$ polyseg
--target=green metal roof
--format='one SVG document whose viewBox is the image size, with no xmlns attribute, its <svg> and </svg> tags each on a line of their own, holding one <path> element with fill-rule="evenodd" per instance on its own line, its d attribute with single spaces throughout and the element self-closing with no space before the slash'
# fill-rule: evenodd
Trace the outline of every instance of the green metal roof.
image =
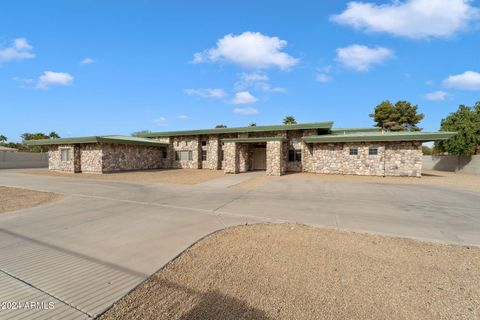
<svg viewBox="0 0 480 320">
<path fill-rule="evenodd" d="M 222 142 L 229 142 L 248 143 L 262 142 L 273 141 L 284 141 L 288 140 L 284 137 L 254 137 L 252 138 L 230 138 L 222 139 Z"/>
<path fill-rule="evenodd" d="M 79 144 L 105 143 L 118 144 L 140 145 L 151 146 L 168 146 L 168 143 L 158 141 L 144 138 L 128 136 L 112 135 L 108 136 L 91 136 L 87 137 L 67 138 L 52 139 L 30 140 L 26 140 L 25 143 L 29 146 L 54 145 Z"/>
<path fill-rule="evenodd" d="M 307 143 L 328 143 L 351 142 L 364 142 L 397 141 L 426 141 L 445 140 L 454 136 L 457 132 L 375 132 L 367 133 L 340 134 L 335 134 L 307 136 L 302 139 Z"/>
<path fill-rule="evenodd" d="M 318 122 L 316 123 L 306 123 L 300 124 L 282 125 L 260 126 L 237 127 L 233 128 L 220 128 L 197 130 L 178 131 L 162 132 L 158 132 L 143 134 L 142 137 L 162 137 L 177 136 L 198 135 L 217 134 L 240 133 L 255 132 L 278 131 L 294 130 L 317 129 L 324 129 L 328 130 L 332 128 L 333 122 Z"/>
<path fill-rule="evenodd" d="M 376 127 L 369 127 L 367 128 L 333 128 L 330 130 L 332 134 L 341 134 L 354 133 L 373 132 L 381 132 L 382 130 L 382 128 Z"/>
</svg>

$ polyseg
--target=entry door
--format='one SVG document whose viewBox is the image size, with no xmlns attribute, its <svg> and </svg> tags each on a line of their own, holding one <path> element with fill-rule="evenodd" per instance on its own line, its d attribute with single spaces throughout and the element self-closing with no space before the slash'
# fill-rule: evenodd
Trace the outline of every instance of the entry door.
<svg viewBox="0 0 480 320">
<path fill-rule="evenodd" d="M 253 170 L 266 170 L 266 148 L 254 148 L 253 161 Z"/>
</svg>

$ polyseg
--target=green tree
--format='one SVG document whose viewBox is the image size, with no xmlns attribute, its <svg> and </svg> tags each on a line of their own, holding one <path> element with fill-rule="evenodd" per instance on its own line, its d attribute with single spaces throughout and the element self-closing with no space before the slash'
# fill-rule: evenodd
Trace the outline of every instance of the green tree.
<svg viewBox="0 0 480 320">
<path fill-rule="evenodd" d="M 139 131 L 138 131 L 131 133 L 131 136 L 137 137 L 141 137 L 148 134 L 153 133 L 149 130 L 141 130 Z"/>
<path fill-rule="evenodd" d="M 257 126 L 257 124 L 255 123 L 250 123 L 249 126 L 252 127 Z"/>
<path fill-rule="evenodd" d="M 55 131 L 51 131 L 53 132 L 50 132 L 48 136 L 50 137 L 48 138 L 55 139 L 59 139 L 60 137 Z"/>
<path fill-rule="evenodd" d="M 453 155 L 472 155 L 480 152 L 480 100 L 472 108 L 464 105 L 460 105 L 457 111 L 452 113 L 441 121 L 441 131 L 452 131 L 457 132 L 457 135 L 445 141 L 437 141 L 435 144 L 435 148 L 442 152 L 447 152 Z"/>
<path fill-rule="evenodd" d="M 8 140 L 6 136 L 2 135 L 0 135 L 0 144 L 2 144 L 6 142 Z"/>
<path fill-rule="evenodd" d="M 423 145 L 422 147 L 422 151 L 423 155 L 432 155 L 433 151 L 431 150 L 433 149 L 428 146 Z"/>
<path fill-rule="evenodd" d="M 297 123 L 294 117 L 292 116 L 286 116 L 283 120 L 283 124 L 286 125 L 297 124 Z"/>
<path fill-rule="evenodd" d="M 215 128 L 227 128 L 227 126 L 223 124 L 218 124 L 220 125 L 216 125 Z"/>
<path fill-rule="evenodd" d="M 25 133 L 21 135 L 23 142 L 27 140 L 31 140 L 52 139 L 57 139 L 61 137 L 55 132 L 53 130 L 49 135 L 42 133 Z M 46 146 L 34 146 L 30 147 L 30 152 L 44 152 L 48 151 L 48 147 Z"/>
<path fill-rule="evenodd" d="M 375 107 L 374 113 L 369 115 L 370 117 L 374 118 L 375 126 L 392 131 L 418 131 L 423 130 L 416 125 L 425 117 L 423 113 L 417 113 L 418 105 L 413 105 L 407 101 L 399 101 L 393 105 L 390 101 L 386 100 Z"/>
</svg>

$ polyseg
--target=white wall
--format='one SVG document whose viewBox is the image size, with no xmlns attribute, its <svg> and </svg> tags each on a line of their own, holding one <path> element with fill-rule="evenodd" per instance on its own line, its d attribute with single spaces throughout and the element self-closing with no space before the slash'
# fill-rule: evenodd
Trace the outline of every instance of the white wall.
<svg viewBox="0 0 480 320">
<path fill-rule="evenodd" d="M 0 169 L 28 168 L 48 168 L 48 153 L 40 153 L 18 152 L 12 152 L 0 151 Z"/>
</svg>

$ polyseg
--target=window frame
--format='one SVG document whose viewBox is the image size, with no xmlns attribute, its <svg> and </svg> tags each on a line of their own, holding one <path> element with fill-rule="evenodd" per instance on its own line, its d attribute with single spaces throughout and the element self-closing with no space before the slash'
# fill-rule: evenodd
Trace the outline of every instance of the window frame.
<svg viewBox="0 0 480 320">
<path fill-rule="evenodd" d="M 178 161 L 192 161 L 193 159 L 193 154 L 191 150 L 179 150 L 175 151 L 175 160 Z"/>
<path fill-rule="evenodd" d="M 207 153 L 208 155 L 207 150 L 202 150 L 201 155 L 202 161 L 207 161 L 208 157 L 207 155 Z"/>
<path fill-rule="evenodd" d="M 293 163 L 297 163 L 302 161 L 302 151 L 303 150 L 299 149 L 290 148 L 288 151 L 288 162 Z"/>
<path fill-rule="evenodd" d="M 358 147 L 349 147 L 349 154 L 350 156 L 354 156 L 358 155 Z"/>
<path fill-rule="evenodd" d="M 60 148 L 60 158 L 61 162 L 67 162 L 71 161 L 71 149 L 69 148 Z M 66 155 L 64 158 L 64 154 Z"/>
<path fill-rule="evenodd" d="M 378 147 L 369 147 L 368 155 L 370 156 L 374 156 L 378 155 Z M 374 150 L 374 154 L 373 152 Z"/>
</svg>

